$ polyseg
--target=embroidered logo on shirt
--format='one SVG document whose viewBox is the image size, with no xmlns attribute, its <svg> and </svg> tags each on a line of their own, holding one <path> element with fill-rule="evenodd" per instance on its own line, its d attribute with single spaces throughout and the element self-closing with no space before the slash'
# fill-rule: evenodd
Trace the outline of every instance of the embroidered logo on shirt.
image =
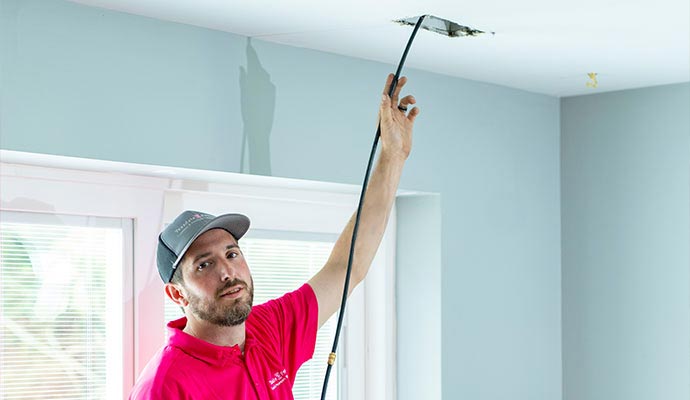
<svg viewBox="0 0 690 400">
<path fill-rule="evenodd" d="M 271 390 L 274 390 L 280 385 L 287 380 L 287 373 L 286 369 L 282 369 L 284 370 L 274 373 L 273 377 L 268 380 L 268 382 L 271 388 Z"/>
</svg>

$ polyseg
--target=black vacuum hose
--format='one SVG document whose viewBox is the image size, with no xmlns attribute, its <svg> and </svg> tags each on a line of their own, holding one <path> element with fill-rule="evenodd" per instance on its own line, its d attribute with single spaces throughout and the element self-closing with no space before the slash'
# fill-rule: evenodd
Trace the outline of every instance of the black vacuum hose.
<svg viewBox="0 0 690 400">
<path fill-rule="evenodd" d="M 367 167 L 362 187 L 353 230 L 350 248 L 346 275 L 337 326 L 331 353 L 329 355 L 327 368 L 324 379 L 321 396 L 321 400 L 325 400 L 331 369 L 335 362 L 336 352 L 343 320 L 348 295 L 351 272 L 355 246 L 361 213 L 370 174 L 377 148 L 381 130 L 380 121 L 379 123 L 369 158 Z M 397 86 L 401 71 L 412 43 L 426 15 L 422 15 L 418 20 L 409 39 L 388 92 L 388 96 L 391 97 Z"/>
</svg>

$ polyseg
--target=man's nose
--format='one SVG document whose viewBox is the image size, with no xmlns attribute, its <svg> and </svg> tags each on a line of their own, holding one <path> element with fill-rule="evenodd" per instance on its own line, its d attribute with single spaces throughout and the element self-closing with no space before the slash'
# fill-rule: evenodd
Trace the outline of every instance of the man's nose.
<svg viewBox="0 0 690 400">
<path fill-rule="evenodd" d="M 221 280 L 224 281 L 232 280 L 237 278 L 237 266 L 225 257 L 221 263 Z"/>
</svg>

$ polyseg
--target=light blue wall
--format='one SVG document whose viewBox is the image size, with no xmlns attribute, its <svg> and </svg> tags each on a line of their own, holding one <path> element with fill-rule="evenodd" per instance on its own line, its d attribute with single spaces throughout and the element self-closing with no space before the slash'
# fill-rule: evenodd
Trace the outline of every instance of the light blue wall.
<svg viewBox="0 0 690 400">
<path fill-rule="evenodd" d="M 690 196 L 690 83 L 595 95 L 566 98 L 562 100 L 562 211 L 564 400 L 641 400 L 645 399 L 686 400 L 690 397 L 690 262 L 689 258 Z"/>
<path fill-rule="evenodd" d="M 0 148 L 141 163 L 231 171 L 360 184 L 373 135 L 383 78 L 394 66 L 257 41 L 230 34 L 87 7 L 67 2 L 2 0 Z M 442 308 L 428 311 L 442 314 L 442 396 L 447 399 L 553 400 L 561 398 L 561 351 L 559 102 L 556 98 L 409 69 L 409 91 L 415 94 L 423 111 L 416 126 L 414 149 L 400 185 L 404 188 L 439 193 L 442 200 L 442 285 L 423 289 L 441 293 Z M 425 274 L 425 248 L 417 249 L 418 274 Z M 428 347 L 424 342 L 406 344 L 423 353 Z M 244 141 L 249 145 L 242 165 Z M 399 296 L 424 296 L 423 291 Z"/>
</svg>

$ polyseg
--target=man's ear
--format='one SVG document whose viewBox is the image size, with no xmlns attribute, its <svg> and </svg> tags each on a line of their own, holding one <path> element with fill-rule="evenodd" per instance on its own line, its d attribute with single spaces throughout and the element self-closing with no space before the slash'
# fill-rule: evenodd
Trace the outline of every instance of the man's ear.
<svg viewBox="0 0 690 400">
<path fill-rule="evenodd" d="M 181 307 L 185 307 L 189 304 L 185 296 L 184 289 L 181 285 L 176 284 L 172 283 L 166 283 L 165 286 L 165 292 L 168 297 L 175 303 Z"/>
</svg>

